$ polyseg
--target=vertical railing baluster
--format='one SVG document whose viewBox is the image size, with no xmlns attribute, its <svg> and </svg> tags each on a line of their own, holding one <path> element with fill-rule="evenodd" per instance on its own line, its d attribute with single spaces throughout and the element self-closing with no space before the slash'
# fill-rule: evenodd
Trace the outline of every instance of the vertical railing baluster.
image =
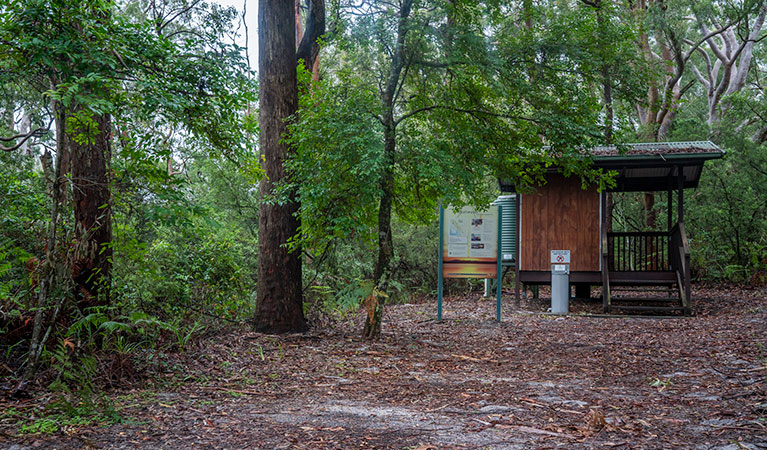
<svg viewBox="0 0 767 450">
<path fill-rule="evenodd" d="M 626 238 L 624 235 L 621 239 L 621 270 L 624 271 L 626 270 Z"/>
<path fill-rule="evenodd" d="M 630 267 L 631 261 L 629 257 L 630 255 L 630 249 L 629 251 L 630 246 L 630 242 L 631 242 L 628 236 L 626 237 L 625 248 L 625 253 L 624 257 L 625 265 L 625 270 L 630 270 Z"/>
<path fill-rule="evenodd" d="M 622 239 L 620 236 L 616 236 L 616 270 L 618 271 L 622 270 Z"/>
<path fill-rule="evenodd" d="M 628 237 L 624 237 L 624 244 L 623 269 L 628 271 L 630 262 L 628 258 L 628 248 L 629 242 Z"/>
</svg>

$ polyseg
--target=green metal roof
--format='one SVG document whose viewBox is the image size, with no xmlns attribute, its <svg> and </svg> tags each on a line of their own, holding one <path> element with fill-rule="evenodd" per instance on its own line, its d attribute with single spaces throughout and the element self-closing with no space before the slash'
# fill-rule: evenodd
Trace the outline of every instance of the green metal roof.
<svg viewBox="0 0 767 450">
<path fill-rule="evenodd" d="M 678 178 L 681 171 L 683 178 L 683 188 L 697 188 L 705 161 L 722 157 L 725 153 L 711 141 L 684 142 L 635 143 L 618 146 L 606 146 L 596 147 L 590 151 L 595 167 L 617 171 L 615 191 L 654 191 L 665 190 L 671 187 L 678 187 Z"/>
<path fill-rule="evenodd" d="M 684 189 L 697 187 L 705 161 L 722 158 L 725 152 L 711 141 L 688 141 L 682 142 L 633 143 L 612 146 L 596 146 L 583 154 L 592 158 L 595 167 L 617 172 L 616 187 L 609 190 L 618 192 L 637 191 L 661 191 L 678 187 L 679 174 L 682 174 Z M 513 186 L 509 183 L 499 180 L 503 191 L 514 191 Z M 551 167 L 550 171 L 558 171 L 557 167 Z"/>
<path fill-rule="evenodd" d="M 687 142 L 665 142 L 643 143 L 632 143 L 615 146 L 598 146 L 591 149 L 588 153 L 596 160 L 604 160 L 617 157 L 626 158 L 636 158 L 660 156 L 676 158 L 672 155 L 684 155 L 684 157 L 710 155 L 717 155 L 721 156 L 723 152 L 717 145 L 710 141 L 689 141 Z"/>
</svg>

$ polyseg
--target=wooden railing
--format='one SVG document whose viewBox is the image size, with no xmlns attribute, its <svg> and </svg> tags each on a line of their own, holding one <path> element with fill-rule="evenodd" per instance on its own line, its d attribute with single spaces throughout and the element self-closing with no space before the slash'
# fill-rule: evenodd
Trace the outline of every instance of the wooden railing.
<svg viewBox="0 0 767 450">
<path fill-rule="evenodd" d="M 607 237 L 607 262 L 609 271 L 641 272 L 658 271 L 668 271 L 672 270 L 670 250 L 670 234 L 666 232 L 608 232 Z"/>
<path fill-rule="evenodd" d="M 686 314 L 690 312 L 691 279 L 690 274 L 690 252 L 683 222 L 679 223 L 667 232 L 612 232 L 608 233 L 603 230 L 601 234 L 602 254 L 603 303 L 605 312 L 610 311 L 611 299 L 610 282 L 611 272 L 674 272 L 681 302 Z"/>
</svg>

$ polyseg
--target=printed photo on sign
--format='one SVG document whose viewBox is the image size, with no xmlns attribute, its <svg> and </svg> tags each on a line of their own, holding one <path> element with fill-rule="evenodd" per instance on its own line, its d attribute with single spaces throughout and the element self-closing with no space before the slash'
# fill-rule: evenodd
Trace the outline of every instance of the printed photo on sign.
<svg viewBox="0 0 767 450">
<path fill-rule="evenodd" d="M 482 236 L 479 234 L 471 234 L 471 241 L 473 242 L 477 242 L 482 241 Z"/>
</svg>

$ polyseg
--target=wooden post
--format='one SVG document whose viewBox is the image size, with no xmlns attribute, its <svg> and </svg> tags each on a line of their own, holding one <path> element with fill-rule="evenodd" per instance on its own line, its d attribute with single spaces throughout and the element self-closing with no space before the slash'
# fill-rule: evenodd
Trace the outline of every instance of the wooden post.
<svg viewBox="0 0 767 450">
<path fill-rule="evenodd" d="M 601 211 L 601 218 L 602 227 L 600 235 L 601 257 L 602 292 L 603 304 L 603 310 L 605 313 L 609 312 L 610 300 L 608 254 L 607 223 L 607 213 L 606 209 L 607 203 L 607 194 L 603 191 L 600 195 L 600 201 L 602 206 Z"/>
<path fill-rule="evenodd" d="M 667 230 L 670 231 L 673 226 L 672 222 L 673 218 L 672 209 L 673 205 L 672 184 L 671 180 L 669 180 L 669 185 L 667 195 Z"/>
<path fill-rule="evenodd" d="M 683 199 L 684 179 L 683 166 L 677 166 L 678 174 L 678 201 L 677 208 L 678 220 L 677 220 L 680 224 L 684 222 L 683 217 Z"/>
<path fill-rule="evenodd" d="M 444 281 L 443 278 L 443 248 L 444 242 L 443 238 L 444 230 L 444 209 L 440 204 L 439 217 L 438 260 L 438 293 L 437 316 L 437 321 L 442 322 L 443 296 Z"/>
</svg>

